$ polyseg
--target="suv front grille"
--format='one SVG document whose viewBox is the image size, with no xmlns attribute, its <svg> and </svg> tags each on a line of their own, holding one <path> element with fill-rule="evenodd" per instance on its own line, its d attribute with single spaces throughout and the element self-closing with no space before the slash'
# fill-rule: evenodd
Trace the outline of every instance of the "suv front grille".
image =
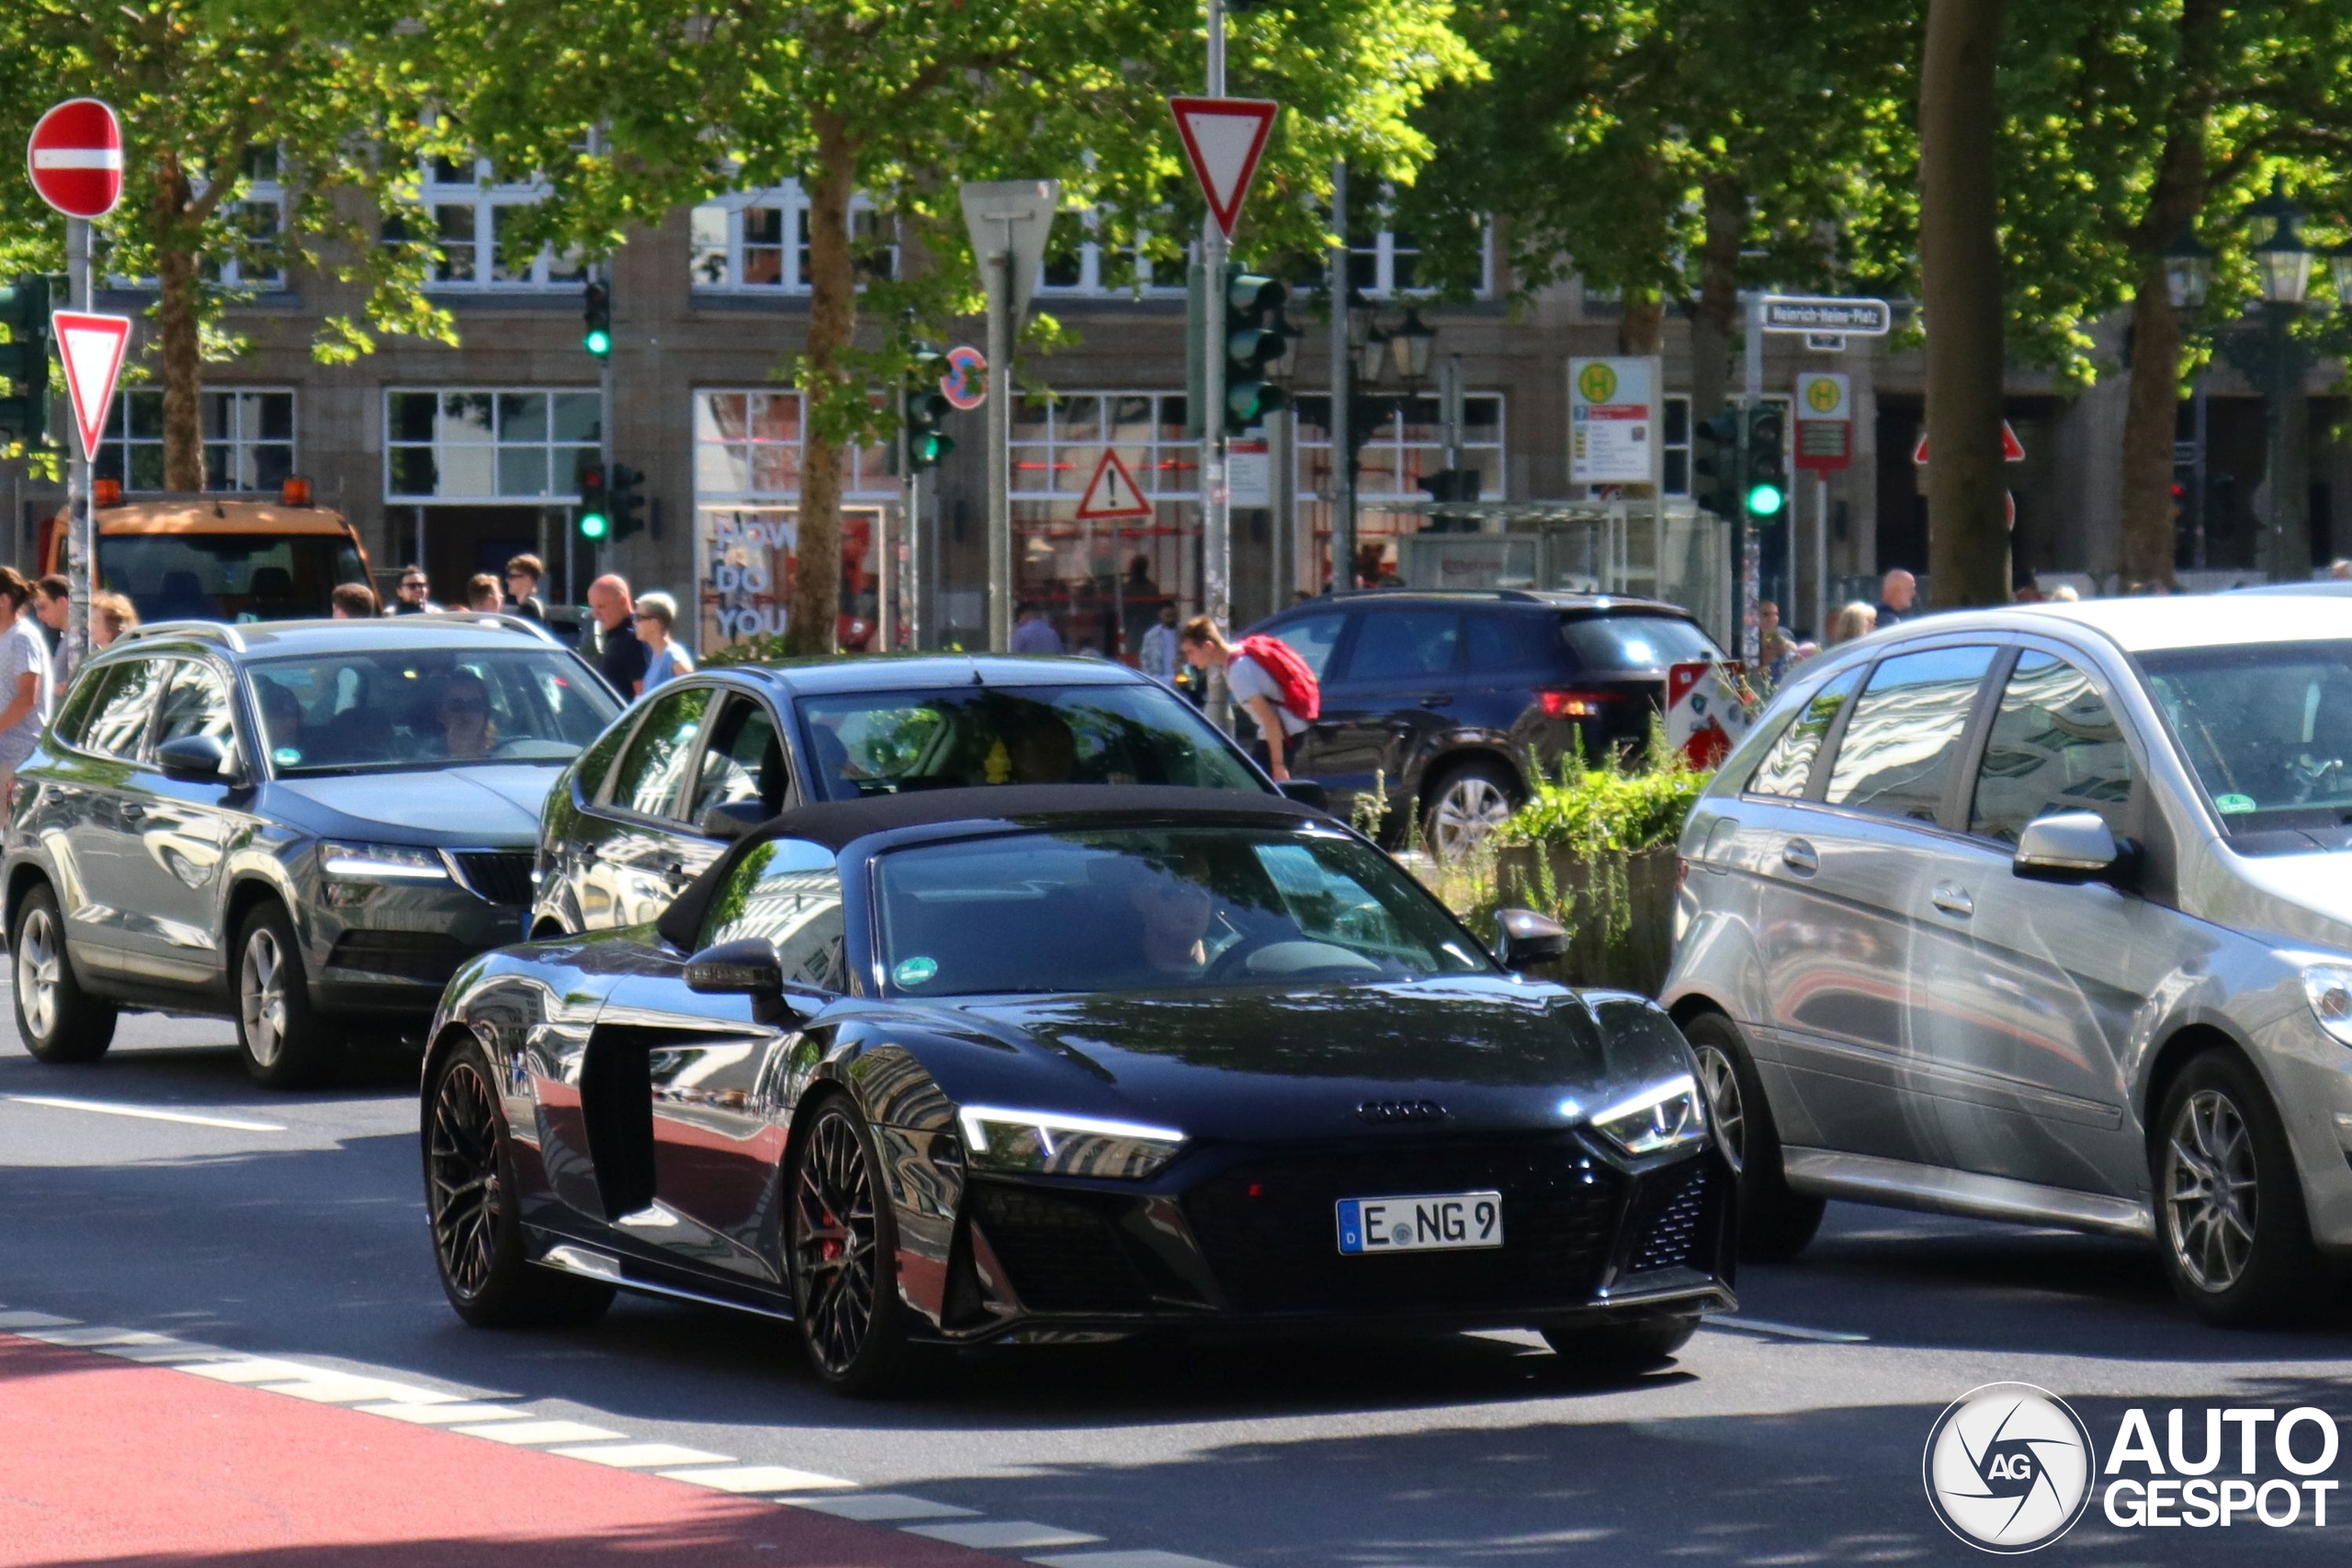
<svg viewBox="0 0 2352 1568">
<path fill-rule="evenodd" d="M 536 894 L 532 876 L 536 856 L 530 852 L 455 851 L 450 852 L 467 886 L 488 902 L 503 905 L 528 905 Z"/>
<path fill-rule="evenodd" d="M 473 951 L 444 933 L 373 930 L 351 930 L 338 939 L 328 958 L 328 966 L 423 982 L 446 983 Z"/>
</svg>

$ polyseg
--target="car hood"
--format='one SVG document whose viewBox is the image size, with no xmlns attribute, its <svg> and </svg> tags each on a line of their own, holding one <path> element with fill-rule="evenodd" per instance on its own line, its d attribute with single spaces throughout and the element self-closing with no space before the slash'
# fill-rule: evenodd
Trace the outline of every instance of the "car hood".
<svg viewBox="0 0 2352 1568">
<path fill-rule="evenodd" d="M 326 836 L 360 836 L 381 833 L 443 845 L 469 844 L 526 848 L 536 844 L 541 810 L 561 766 L 555 763 L 509 764 L 279 780 L 272 785 L 276 815 L 311 832 Z"/>
<path fill-rule="evenodd" d="M 1632 998 L 1600 1006 L 1555 984 L 1466 978 L 1398 985 L 970 1000 L 942 1010 L 968 1018 L 973 1032 L 961 1043 L 944 1033 L 935 1049 L 915 1048 L 941 1087 L 956 1101 L 1115 1116 L 1179 1126 L 1196 1137 L 1245 1140 L 1360 1136 L 1375 1127 L 1444 1133 L 1560 1128 L 1588 1111 L 1688 1066 L 1679 1038 L 1663 1014 Z M 1422 1100 L 1444 1109 L 1435 1119 L 1384 1122 L 1364 1105 Z M 1629 1006 L 1641 1021 L 1630 1028 L 1613 1016 Z"/>
</svg>

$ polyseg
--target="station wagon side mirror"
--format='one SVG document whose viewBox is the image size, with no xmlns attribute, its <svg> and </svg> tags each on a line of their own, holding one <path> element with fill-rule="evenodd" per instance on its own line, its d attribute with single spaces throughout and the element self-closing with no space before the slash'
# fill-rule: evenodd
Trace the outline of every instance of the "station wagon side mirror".
<svg viewBox="0 0 2352 1568">
<path fill-rule="evenodd" d="M 156 763 L 166 777 L 180 782 L 231 783 L 232 771 L 229 749 L 216 736 L 198 734 L 177 738 L 156 748 Z"/>
<path fill-rule="evenodd" d="M 1520 973 L 1537 965 L 1556 961 L 1567 955 L 1569 934 L 1560 923 L 1532 909 L 1507 908 L 1498 911 L 1496 956 L 1506 968 Z"/>
<path fill-rule="evenodd" d="M 720 802 L 708 808 L 701 821 L 701 831 L 705 836 L 727 842 L 736 841 L 774 816 L 759 800 Z"/>
<path fill-rule="evenodd" d="M 2020 878 L 2070 885 L 2107 882 L 2120 885 L 2128 880 L 2136 861 L 2136 849 L 2127 840 L 2119 842 L 2103 818 L 2092 811 L 2052 813 L 2029 822 L 2022 830 L 2013 859 L 2013 874 Z"/>
</svg>

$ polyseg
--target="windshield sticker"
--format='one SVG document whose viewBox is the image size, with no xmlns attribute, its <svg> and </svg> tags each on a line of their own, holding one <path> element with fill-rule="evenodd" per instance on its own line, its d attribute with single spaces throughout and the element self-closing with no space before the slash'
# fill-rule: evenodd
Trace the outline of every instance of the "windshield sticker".
<svg viewBox="0 0 2352 1568">
<path fill-rule="evenodd" d="M 2229 793 L 2215 797 L 2215 805 L 2218 811 L 2224 814 L 2241 814 L 2253 812 L 2259 808 L 2256 799 L 2244 794 Z"/>
<path fill-rule="evenodd" d="M 893 970 L 893 978 L 898 985 L 906 987 L 919 987 L 932 980 L 936 975 L 939 967 L 936 961 L 927 956 L 912 956 L 899 962 Z"/>
<path fill-rule="evenodd" d="M 291 747 L 278 747 L 271 752 L 273 761 L 279 766 L 297 766 L 302 760 L 303 754 L 299 749 Z"/>
<path fill-rule="evenodd" d="M 1003 739 L 999 737 L 985 759 L 986 778 L 989 785 L 1001 785 L 1011 782 L 1012 774 L 1012 762 L 1011 754 Z"/>
</svg>

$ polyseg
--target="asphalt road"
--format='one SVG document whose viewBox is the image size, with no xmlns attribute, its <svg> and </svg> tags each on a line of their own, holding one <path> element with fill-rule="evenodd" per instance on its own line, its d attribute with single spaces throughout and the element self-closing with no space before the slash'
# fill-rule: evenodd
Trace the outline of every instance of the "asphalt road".
<svg viewBox="0 0 2352 1568">
<path fill-rule="evenodd" d="M 223 1024 L 138 1017 L 95 1067 L 34 1064 L 0 1022 L 0 1307 L 177 1336 L 229 1349 L 385 1377 L 763 1464 L 797 1467 L 996 1520 L 1039 1521 L 1130 1554 L 1167 1552 L 1248 1568 L 1640 1560 L 1757 1564 L 1980 1561 L 1936 1521 L 1922 1495 L 1921 1451 L 1937 1413 L 1973 1386 L 2007 1379 L 2040 1384 L 2073 1403 L 2105 1451 L 2129 1407 L 2144 1407 L 2160 1443 L 2170 1407 L 2187 1407 L 2194 1451 L 2208 1407 L 2352 1407 L 2352 1306 L 2334 1306 L 2318 1327 L 2252 1334 L 2205 1329 L 2172 1305 L 2149 1252 L 2127 1243 L 1841 1205 L 1802 1260 L 1745 1272 L 1741 1313 L 1704 1329 L 1673 1366 L 1634 1380 L 1593 1381 L 1527 1336 L 1005 1349 L 970 1355 L 930 1397 L 887 1405 L 841 1402 L 815 1387 L 782 1327 L 684 1305 L 626 1299 L 598 1325 L 561 1333 L 487 1334 L 461 1326 L 439 1296 L 421 1211 L 411 1076 L 393 1063 L 332 1091 L 272 1096 L 244 1080 Z M 2119 1529 L 2093 1508 L 2049 1555 L 2079 1563 L 2345 1560 L 2352 1496 L 2326 1527 Z M 1163 1559 L 1132 1554 L 1104 1568 L 1173 1568 Z M 245 1125 L 139 1118 L 123 1107 Z M 2352 1480 L 2352 1454 L 2328 1472 Z"/>
</svg>

